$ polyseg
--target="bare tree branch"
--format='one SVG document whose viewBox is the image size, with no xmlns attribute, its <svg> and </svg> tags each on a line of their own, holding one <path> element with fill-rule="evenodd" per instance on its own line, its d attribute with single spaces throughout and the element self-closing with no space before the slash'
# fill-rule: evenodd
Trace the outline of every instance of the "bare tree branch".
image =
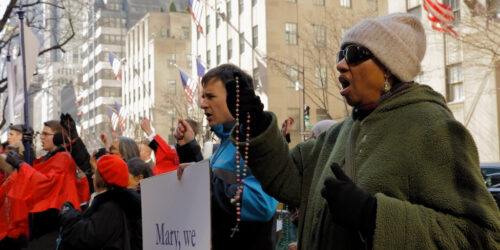
<svg viewBox="0 0 500 250">
<path fill-rule="evenodd" d="M 58 8 L 62 9 L 66 9 L 64 8 L 66 7 L 62 6 L 49 2 L 47 2 L 39 0 L 37 1 L 32 3 L 26 4 L 19 6 L 15 6 L 15 8 L 19 8 L 21 7 L 23 8 L 30 7 L 40 4 L 44 4 Z"/>
<path fill-rule="evenodd" d="M 7 7 L 5 12 L 4 15 L 0 21 L 0 31 L 3 30 L 4 27 L 7 22 L 7 21 L 11 15 L 12 12 L 17 2 L 17 0 L 11 0 L 11 1 Z"/>
</svg>

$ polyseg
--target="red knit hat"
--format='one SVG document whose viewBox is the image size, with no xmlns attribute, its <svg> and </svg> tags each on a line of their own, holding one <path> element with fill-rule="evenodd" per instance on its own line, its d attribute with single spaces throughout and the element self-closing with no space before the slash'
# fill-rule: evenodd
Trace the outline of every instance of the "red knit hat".
<svg viewBox="0 0 500 250">
<path fill-rule="evenodd" d="M 129 174 L 127 165 L 124 160 L 117 156 L 113 155 L 104 155 L 98 160 L 97 164 L 97 168 L 104 181 L 108 184 L 112 186 L 127 187 L 129 182 Z"/>
</svg>

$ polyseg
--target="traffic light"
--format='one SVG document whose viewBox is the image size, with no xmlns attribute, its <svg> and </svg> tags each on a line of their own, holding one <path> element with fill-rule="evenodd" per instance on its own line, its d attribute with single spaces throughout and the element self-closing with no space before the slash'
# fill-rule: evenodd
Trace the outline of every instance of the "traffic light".
<svg viewBox="0 0 500 250">
<path fill-rule="evenodd" d="M 310 107 L 308 105 L 304 105 L 304 122 L 305 128 L 306 130 L 310 130 L 311 127 L 310 122 Z"/>
</svg>

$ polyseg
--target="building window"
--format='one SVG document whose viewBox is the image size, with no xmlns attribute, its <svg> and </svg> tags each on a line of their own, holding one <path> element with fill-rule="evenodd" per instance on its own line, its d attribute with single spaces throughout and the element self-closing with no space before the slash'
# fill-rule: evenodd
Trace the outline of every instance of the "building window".
<svg viewBox="0 0 500 250">
<path fill-rule="evenodd" d="M 210 15 L 207 15 L 206 18 L 206 34 L 208 34 L 210 30 Z"/>
<path fill-rule="evenodd" d="M 171 53 L 168 53 L 167 56 L 167 65 L 170 66 L 175 66 L 176 64 L 176 55 Z"/>
<path fill-rule="evenodd" d="M 447 98 L 449 102 L 459 101 L 464 99 L 463 82 L 462 67 L 462 63 L 457 63 L 459 64 L 448 65 L 446 69 L 446 73 L 447 91 Z"/>
<path fill-rule="evenodd" d="M 208 49 L 206 54 L 207 58 L 206 60 L 207 64 L 207 68 L 210 68 L 211 66 L 211 51 L 209 50 Z"/>
<path fill-rule="evenodd" d="M 216 50 L 216 63 L 218 66 L 221 62 L 221 45 L 217 45 Z"/>
<path fill-rule="evenodd" d="M 257 25 L 252 28 L 252 42 L 253 48 L 256 48 L 258 45 L 258 27 Z"/>
<path fill-rule="evenodd" d="M 378 9 L 378 1 L 376 0 L 366 0 L 366 9 L 369 11 L 377 11 Z"/>
<path fill-rule="evenodd" d="M 220 19 L 221 19 L 219 14 L 216 13 L 216 28 L 219 28 L 220 24 Z"/>
<path fill-rule="evenodd" d="M 340 0 L 340 6 L 343 7 L 347 8 L 351 8 L 351 0 Z"/>
<path fill-rule="evenodd" d="M 257 0 L 252 0 L 252 6 L 255 6 L 257 4 Z"/>
<path fill-rule="evenodd" d="M 165 37 L 169 38 L 170 36 L 170 30 L 168 29 L 163 29 L 160 31 L 161 37 Z"/>
<path fill-rule="evenodd" d="M 407 0 L 407 13 L 411 14 L 415 16 L 419 19 L 421 19 L 422 11 L 421 0 Z"/>
<path fill-rule="evenodd" d="M 315 71 L 316 87 L 319 88 L 326 88 L 327 86 L 327 68 L 323 66 L 319 67 L 317 67 Z"/>
<path fill-rule="evenodd" d="M 285 26 L 285 38 L 286 44 L 292 45 L 296 45 L 297 43 L 297 24 L 295 23 L 286 23 Z"/>
<path fill-rule="evenodd" d="M 255 90 L 260 89 L 261 85 L 260 82 L 260 78 L 259 69 L 258 67 L 253 69 L 253 86 Z"/>
<path fill-rule="evenodd" d="M 239 4 L 239 14 L 241 14 L 244 10 L 244 0 L 238 0 Z"/>
<path fill-rule="evenodd" d="M 460 23 L 460 1 L 458 0 L 443 0 L 443 4 L 447 5 L 451 8 L 452 8 L 454 16 L 454 26 L 458 26 Z"/>
<path fill-rule="evenodd" d="M 231 19 L 232 15 L 231 4 L 231 0 L 230 0 L 226 2 L 226 12 L 227 20 L 229 21 Z"/>
<path fill-rule="evenodd" d="M 175 94 L 176 92 L 176 80 L 168 80 L 168 92 L 172 94 Z"/>
<path fill-rule="evenodd" d="M 325 26 L 321 25 L 313 25 L 313 28 L 315 37 L 315 41 L 317 45 L 324 46 L 326 42 L 326 30 Z"/>
<path fill-rule="evenodd" d="M 290 88 L 294 88 L 298 79 L 298 71 L 296 68 L 289 66 L 287 66 L 286 70 L 287 84 L 286 86 Z"/>
<path fill-rule="evenodd" d="M 244 33 L 243 31 L 240 35 L 239 40 L 239 49 L 241 55 L 243 53 L 245 49 Z"/>
<path fill-rule="evenodd" d="M 296 0 L 285 0 L 285 2 L 295 3 L 298 1 Z"/>
<path fill-rule="evenodd" d="M 325 4 L 325 0 L 313 0 L 313 4 L 318 5 L 324 6 Z"/>
<path fill-rule="evenodd" d="M 189 27 L 188 27 L 182 26 L 184 27 L 180 27 L 182 28 L 183 36 L 185 40 L 189 40 L 190 38 L 190 32 Z"/>
<path fill-rule="evenodd" d="M 149 54 L 148 57 L 148 69 L 152 68 L 151 67 L 151 54 Z"/>
<path fill-rule="evenodd" d="M 295 121 L 293 125 L 292 126 L 291 130 L 298 131 L 300 127 L 300 112 L 299 108 L 288 108 L 287 116 L 290 117 L 292 117 Z"/>
<path fill-rule="evenodd" d="M 234 40 L 230 39 L 229 39 L 227 43 L 227 54 L 228 60 L 232 58 L 233 47 L 232 42 Z"/>
</svg>

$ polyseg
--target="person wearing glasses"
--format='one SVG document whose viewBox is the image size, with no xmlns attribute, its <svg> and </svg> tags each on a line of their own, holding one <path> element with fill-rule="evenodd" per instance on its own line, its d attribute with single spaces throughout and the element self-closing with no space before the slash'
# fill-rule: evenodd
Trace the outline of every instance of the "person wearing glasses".
<svg viewBox="0 0 500 250">
<path fill-rule="evenodd" d="M 24 157 L 12 149 L 7 155 L 6 160 L 16 171 L 10 177 L 8 182 L 2 184 L 0 188 L 0 196 L 4 196 L 6 202 L 0 204 L 0 211 L 6 206 L 15 206 L 15 209 L 9 209 L 10 214 L 0 214 L 0 221 L 8 222 L 9 232 L 15 232 L 30 239 L 25 249 L 55 249 L 58 232 L 58 212 L 62 205 L 67 201 L 71 202 L 76 209 L 80 209 L 81 202 L 78 189 L 76 175 L 76 165 L 70 153 L 65 151 L 64 148 L 55 144 L 54 135 L 62 132 L 63 128 L 59 121 L 53 120 L 45 122 L 40 138 L 43 150 L 47 151 L 46 155 L 35 160 L 32 167 L 24 162 Z M 27 229 L 28 218 L 30 218 L 29 231 Z M 15 228 L 24 230 L 20 232 Z"/>
<path fill-rule="evenodd" d="M 396 13 L 385 16 L 361 21 L 348 31 L 343 38 L 338 55 L 337 67 L 342 88 L 339 92 L 353 109 L 351 115 L 314 139 L 299 144 L 290 150 L 278 128 L 275 115 L 270 112 L 263 112 L 251 91 L 240 89 L 240 109 L 248 110 L 252 117 L 249 124 L 241 125 L 254 128 L 249 148 L 249 167 L 266 192 L 282 202 L 300 207 L 298 249 L 500 249 L 500 212 L 485 186 L 480 172 L 477 148 L 469 131 L 453 117 L 444 97 L 428 86 L 412 81 L 421 70 L 420 65 L 426 50 L 426 37 L 422 24 L 415 16 L 405 13 Z M 235 132 L 231 136 L 234 143 Z"/>
</svg>

